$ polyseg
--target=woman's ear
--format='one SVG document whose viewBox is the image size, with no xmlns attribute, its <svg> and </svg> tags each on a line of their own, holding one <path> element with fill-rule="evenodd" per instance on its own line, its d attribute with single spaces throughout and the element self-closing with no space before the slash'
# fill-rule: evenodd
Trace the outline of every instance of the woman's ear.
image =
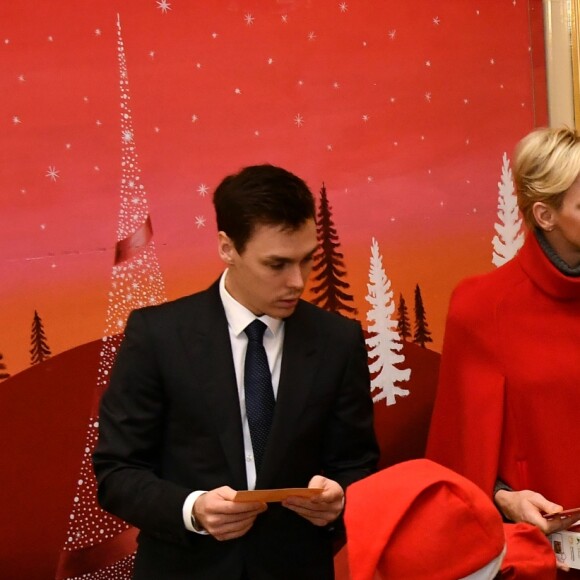
<svg viewBox="0 0 580 580">
<path fill-rule="evenodd" d="M 555 209 L 543 202 L 535 202 L 532 207 L 532 211 L 537 225 L 545 232 L 549 232 L 553 230 L 556 224 L 557 217 Z"/>
</svg>

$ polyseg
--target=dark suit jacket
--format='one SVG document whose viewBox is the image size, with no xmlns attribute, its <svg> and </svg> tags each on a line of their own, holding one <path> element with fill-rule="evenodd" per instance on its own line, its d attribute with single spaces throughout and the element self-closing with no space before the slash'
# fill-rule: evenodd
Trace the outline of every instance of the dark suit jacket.
<svg viewBox="0 0 580 580">
<path fill-rule="evenodd" d="M 185 530 L 181 507 L 192 490 L 210 490 L 227 484 L 235 489 L 247 489 L 240 408 L 227 323 L 216 282 L 209 290 L 168 303 L 135 311 L 129 316 L 124 340 L 101 403 L 99 440 L 93 457 L 101 506 L 140 529 L 135 577 L 141 579 L 167 579 L 238 580 L 245 569 L 251 580 L 321 580 L 334 577 L 330 533 L 275 503 L 259 516 L 251 530 L 241 538 L 223 542 Z M 293 314 L 286 320 L 280 380 L 272 429 L 256 488 L 304 487 L 313 475 L 322 473 L 345 487 L 375 470 L 378 453 L 374 435 L 366 350 L 359 324 L 301 301 Z"/>
</svg>

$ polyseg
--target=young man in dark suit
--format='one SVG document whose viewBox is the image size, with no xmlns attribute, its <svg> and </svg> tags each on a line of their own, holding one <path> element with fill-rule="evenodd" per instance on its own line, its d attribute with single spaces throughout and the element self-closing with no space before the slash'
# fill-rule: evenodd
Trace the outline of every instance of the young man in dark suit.
<svg viewBox="0 0 580 580">
<path fill-rule="evenodd" d="M 213 195 L 218 227 L 218 251 L 227 268 L 218 281 L 205 291 L 168 303 L 132 312 L 108 387 L 101 401 L 99 441 L 94 456 L 100 505 L 140 529 L 134 576 L 138 579 L 265 580 L 324 580 L 333 578 L 332 531 L 343 512 L 345 487 L 375 471 L 378 452 L 373 427 L 367 356 L 360 324 L 300 300 L 317 246 L 314 199 L 305 182 L 282 168 L 265 165 L 248 167 L 222 181 Z M 233 502 L 237 489 L 322 488 L 321 494 L 309 498 L 292 496 L 279 503 Z M 250 322 L 264 331 L 262 341 L 250 335 Z"/>
</svg>

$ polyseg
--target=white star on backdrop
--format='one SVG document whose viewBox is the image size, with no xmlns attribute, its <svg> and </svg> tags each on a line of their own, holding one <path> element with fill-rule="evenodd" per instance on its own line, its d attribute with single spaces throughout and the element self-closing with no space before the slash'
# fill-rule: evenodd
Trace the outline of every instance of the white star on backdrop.
<svg viewBox="0 0 580 580">
<path fill-rule="evenodd" d="M 304 122 L 304 119 L 301 114 L 296 114 L 294 118 L 294 124 L 298 125 L 296 126 L 301 128 Z"/>
<path fill-rule="evenodd" d="M 49 166 L 49 167 L 46 174 L 44 175 L 49 178 L 50 178 L 51 181 L 55 182 L 59 176 L 59 170 L 58 170 L 53 166 Z"/>
<path fill-rule="evenodd" d="M 197 191 L 200 196 L 205 197 L 209 190 L 208 186 L 205 184 L 203 183 L 198 186 Z"/>
<path fill-rule="evenodd" d="M 171 6 L 169 2 L 166 1 L 168 0 L 157 0 L 157 7 L 161 10 L 163 14 L 166 14 L 170 9 L 171 11 Z"/>
<path fill-rule="evenodd" d="M 205 226 L 205 217 L 201 216 L 196 216 L 195 221 L 198 229 Z"/>
<path fill-rule="evenodd" d="M 249 13 L 247 13 L 246 15 L 245 13 L 244 19 L 246 23 L 248 26 L 252 25 L 255 19 L 253 15 Z"/>
</svg>

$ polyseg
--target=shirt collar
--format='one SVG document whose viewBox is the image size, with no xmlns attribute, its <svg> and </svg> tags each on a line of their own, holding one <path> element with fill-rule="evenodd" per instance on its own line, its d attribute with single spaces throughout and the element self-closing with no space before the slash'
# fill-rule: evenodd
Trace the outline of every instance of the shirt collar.
<svg viewBox="0 0 580 580">
<path fill-rule="evenodd" d="M 229 327 L 231 328 L 237 338 L 251 322 L 257 318 L 267 325 L 267 332 L 269 331 L 272 335 L 276 336 L 283 326 L 283 320 L 264 315 L 258 317 L 234 298 L 227 290 L 225 286 L 225 282 L 228 271 L 226 268 L 220 279 L 219 286 L 220 296 L 225 312 Z"/>
</svg>

